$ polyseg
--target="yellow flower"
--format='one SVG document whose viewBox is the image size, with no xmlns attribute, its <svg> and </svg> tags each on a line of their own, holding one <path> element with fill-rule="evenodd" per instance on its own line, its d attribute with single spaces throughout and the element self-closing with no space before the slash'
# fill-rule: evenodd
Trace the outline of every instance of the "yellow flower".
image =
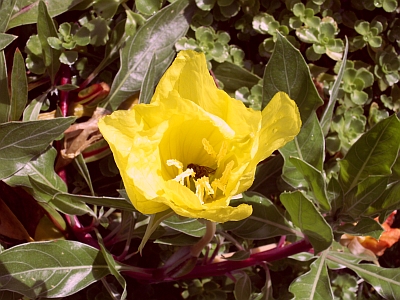
<svg viewBox="0 0 400 300">
<path fill-rule="evenodd" d="M 128 111 L 116 111 L 100 120 L 99 129 L 109 144 L 120 172 L 128 195 L 136 209 L 145 214 L 154 214 L 170 208 L 183 217 L 202 218 L 216 222 L 241 220 L 252 214 L 252 207 L 245 204 L 234 207 L 229 206 L 231 197 L 248 189 L 253 181 L 257 164 L 296 136 L 300 130 L 301 122 L 299 112 L 295 102 L 282 92 L 277 93 L 262 112 L 245 107 L 243 103 L 230 97 L 227 93 L 218 89 L 208 71 L 204 54 L 188 50 L 180 52 L 173 63 L 160 80 L 150 104 L 138 104 Z"/>
</svg>

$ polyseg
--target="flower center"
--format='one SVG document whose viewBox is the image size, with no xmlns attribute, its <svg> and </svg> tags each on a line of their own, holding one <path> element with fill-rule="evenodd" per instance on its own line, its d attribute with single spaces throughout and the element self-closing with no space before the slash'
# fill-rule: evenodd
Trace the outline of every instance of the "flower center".
<svg viewBox="0 0 400 300">
<path fill-rule="evenodd" d="M 185 170 L 183 170 L 183 163 L 175 159 L 171 159 L 167 160 L 167 166 L 175 166 L 178 170 L 178 175 L 173 179 L 176 181 L 190 189 L 194 192 L 199 199 L 200 203 L 203 204 L 207 201 L 213 199 L 214 199 L 219 189 L 224 196 L 229 177 L 229 174 L 233 168 L 234 164 L 234 161 L 230 161 L 225 167 L 220 178 L 212 178 L 210 182 L 210 176 L 215 174 L 227 152 L 227 144 L 223 142 L 218 153 L 214 149 L 207 139 L 203 138 L 202 143 L 205 150 L 214 160 L 217 166 L 216 169 L 209 167 L 196 164 L 192 162 L 187 165 Z"/>
</svg>

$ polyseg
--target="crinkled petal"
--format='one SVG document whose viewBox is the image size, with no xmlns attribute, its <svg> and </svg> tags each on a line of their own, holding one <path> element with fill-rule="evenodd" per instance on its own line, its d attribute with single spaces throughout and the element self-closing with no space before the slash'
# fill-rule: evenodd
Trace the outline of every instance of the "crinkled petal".
<svg viewBox="0 0 400 300">
<path fill-rule="evenodd" d="M 262 112 L 262 125 L 260 134 L 259 147 L 255 161 L 259 162 L 270 156 L 274 151 L 284 146 L 288 142 L 294 139 L 295 136 L 300 132 L 301 124 L 300 114 L 296 104 L 293 100 L 291 100 L 287 94 L 283 92 L 277 92 Z"/>
<path fill-rule="evenodd" d="M 157 87 L 151 103 L 164 102 L 168 102 L 171 96 L 177 94 L 182 98 L 192 101 L 208 112 L 224 120 L 235 132 L 238 137 L 242 137 L 247 135 L 251 132 L 256 131 L 259 126 L 261 118 L 260 112 L 254 110 L 246 107 L 241 101 L 231 98 L 226 92 L 217 88 L 214 81 L 208 70 L 204 53 L 198 53 L 194 51 L 189 50 L 179 52 L 177 57 L 171 66 L 162 77 Z"/>
</svg>

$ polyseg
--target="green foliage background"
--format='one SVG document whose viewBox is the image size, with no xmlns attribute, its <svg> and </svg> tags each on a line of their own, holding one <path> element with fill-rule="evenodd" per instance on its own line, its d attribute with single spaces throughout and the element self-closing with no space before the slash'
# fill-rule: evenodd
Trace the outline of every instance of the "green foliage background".
<svg viewBox="0 0 400 300">
<path fill-rule="evenodd" d="M 351 251 L 339 243 L 342 233 L 379 238 L 383 229 L 373 218 L 378 217 L 381 223 L 395 210 L 399 209 L 400 165 L 398 158 L 400 142 L 400 123 L 397 116 L 400 106 L 400 22 L 398 0 L 371 1 L 299 0 L 264 1 L 260 0 L 188 0 L 166 1 L 52 0 L 48 1 L 11 0 L 0 2 L 0 221 L 0 299 L 63 298 L 68 299 L 394 299 L 400 295 L 398 245 L 389 249 L 379 259 L 367 251 Z M 105 141 L 99 138 L 68 165 L 54 170 L 64 131 L 89 119 L 96 107 L 114 110 L 131 105 L 132 100 L 149 103 L 156 83 L 181 49 L 191 49 L 204 52 L 212 73 L 220 87 L 253 109 L 262 110 L 277 91 L 285 91 L 298 104 L 303 124 L 300 135 L 258 166 L 255 182 L 250 190 L 232 201 L 232 205 L 247 203 L 253 205 L 254 215 L 242 221 L 219 224 L 215 238 L 197 263 L 183 259 L 190 248 L 205 233 L 205 225 L 198 220 L 182 218 L 168 213 L 149 217 L 137 212 L 125 195 L 117 169 Z M 99 82 L 109 84 L 110 90 L 105 99 L 84 88 L 98 87 Z M 223 262 L 210 264 L 211 259 L 234 251 L 233 256 Z M 81 100 L 82 90 L 94 97 Z"/>
</svg>

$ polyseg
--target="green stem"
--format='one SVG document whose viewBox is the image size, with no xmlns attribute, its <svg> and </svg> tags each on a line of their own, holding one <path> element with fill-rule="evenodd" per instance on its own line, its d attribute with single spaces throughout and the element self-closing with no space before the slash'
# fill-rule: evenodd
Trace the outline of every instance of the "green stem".
<svg viewBox="0 0 400 300">
<path fill-rule="evenodd" d="M 204 248 L 209 243 L 210 243 L 215 234 L 216 230 L 216 223 L 208 220 L 206 220 L 206 231 L 203 237 L 194 245 L 192 247 L 190 252 L 193 257 L 199 257 L 200 254 Z"/>
</svg>

